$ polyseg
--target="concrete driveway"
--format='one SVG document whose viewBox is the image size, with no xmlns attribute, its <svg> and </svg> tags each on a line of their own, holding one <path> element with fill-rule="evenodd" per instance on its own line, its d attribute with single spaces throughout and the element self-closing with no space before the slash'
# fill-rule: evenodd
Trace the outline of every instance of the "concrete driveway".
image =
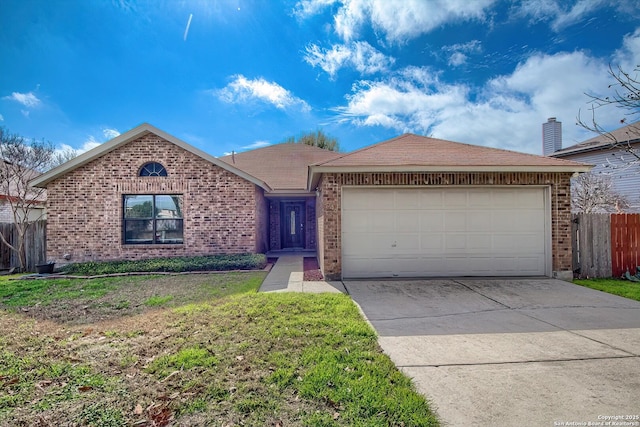
<svg viewBox="0 0 640 427">
<path fill-rule="evenodd" d="M 454 426 L 532 426 L 605 425 L 609 421 L 625 421 L 633 424 L 607 424 L 640 426 L 640 358 L 640 303 L 553 279 L 465 279 L 394 281 L 345 281 L 345 287 L 378 332 L 380 345 L 400 369 L 413 378 L 419 391 L 426 395 L 444 424 Z M 607 418 L 613 416 L 631 416 L 628 420 Z"/>
</svg>

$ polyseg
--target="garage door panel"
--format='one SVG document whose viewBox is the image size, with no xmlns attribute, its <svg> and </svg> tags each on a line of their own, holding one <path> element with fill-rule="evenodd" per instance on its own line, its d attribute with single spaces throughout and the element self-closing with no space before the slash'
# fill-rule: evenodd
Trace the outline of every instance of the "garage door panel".
<svg viewBox="0 0 640 427">
<path fill-rule="evenodd" d="M 420 236 L 419 234 L 407 233 L 402 234 L 397 234 L 394 242 L 395 246 L 395 253 L 408 252 L 414 254 L 419 252 L 421 247 Z"/>
<path fill-rule="evenodd" d="M 443 191 L 432 191 L 430 192 L 419 192 L 418 196 L 420 200 L 420 209 L 425 210 L 442 210 L 444 201 L 443 198 Z"/>
<path fill-rule="evenodd" d="M 466 231 L 467 227 L 467 213 L 458 211 L 451 211 L 446 213 L 444 222 L 445 226 L 445 232 L 461 232 Z"/>
<path fill-rule="evenodd" d="M 392 277 L 494 275 L 546 275 L 550 258 L 548 254 L 549 225 L 550 216 L 543 188 L 487 188 L 470 187 L 466 188 L 402 189 L 370 189 L 343 188 L 343 277 Z M 362 196 L 354 203 L 350 200 L 354 195 Z"/>
<path fill-rule="evenodd" d="M 462 253 L 466 251 L 467 243 L 466 235 L 461 233 L 453 234 L 454 233 L 449 233 L 444 236 L 445 238 L 445 251 L 447 254 Z"/>
<path fill-rule="evenodd" d="M 425 254 L 438 253 L 442 253 L 444 246 L 444 235 L 440 233 L 424 233 L 420 235 L 421 247 L 421 253 Z"/>
<path fill-rule="evenodd" d="M 474 211 L 467 215 L 468 226 L 470 230 L 480 231 L 484 231 L 489 232 L 495 229 L 495 225 L 493 219 L 493 212 L 485 210 L 483 211 Z"/>
<path fill-rule="evenodd" d="M 372 225 L 371 231 L 378 232 L 388 232 L 392 233 L 395 231 L 396 227 L 395 221 L 396 215 L 394 211 L 373 211 L 366 214 L 368 220 L 367 222 Z"/>
<path fill-rule="evenodd" d="M 518 206 L 522 208 L 531 209 L 539 209 L 543 204 L 543 193 L 520 192 L 516 192 L 517 202 Z"/>
<path fill-rule="evenodd" d="M 389 249 L 393 247 L 396 237 L 394 233 L 349 233 L 344 236 L 343 241 L 343 253 L 349 255 L 353 255 L 357 257 L 364 256 L 374 256 L 378 254 L 383 254 L 387 253 Z"/>
<path fill-rule="evenodd" d="M 361 192 L 356 192 L 349 194 L 349 197 L 343 197 L 342 204 L 342 209 L 346 212 L 356 210 L 368 210 L 373 207 L 373 201 L 369 193 L 365 191 Z"/>
<path fill-rule="evenodd" d="M 515 221 L 514 221 L 516 229 L 527 232 L 534 232 L 538 230 L 544 226 L 544 216 L 538 211 L 533 212 L 525 211 L 521 211 L 516 214 L 514 212 Z"/>
<path fill-rule="evenodd" d="M 444 231 L 445 227 L 445 212 L 431 211 L 426 212 L 422 211 L 419 213 L 420 219 L 419 225 L 421 231 L 429 231 L 440 232 Z"/>
<path fill-rule="evenodd" d="M 467 207 L 467 191 L 452 190 L 444 192 L 444 208 L 446 209 L 459 208 L 463 208 Z"/>
<path fill-rule="evenodd" d="M 493 239 L 491 234 L 485 233 L 478 233 L 476 234 L 471 234 L 467 235 L 467 247 L 471 252 L 486 251 L 491 252 L 493 249 Z"/>
<path fill-rule="evenodd" d="M 421 202 L 415 191 L 409 189 L 405 190 L 396 190 L 395 198 L 395 209 L 419 209 Z"/>
<path fill-rule="evenodd" d="M 419 232 L 420 228 L 420 212 L 417 210 L 409 210 L 404 212 L 400 211 L 396 213 L 396 230 L 401 233 L 406 233 L 408 232 L 415 233 Z"/>
<path fill-rule="evenodd" d="M 478 207 L 491 208 L 494 204 L 492 198 L 492 194 L 490 190 L 478 190 L 469 193 L 469 206 Z"/>
<path fill-rule="evenodd" d="M 518 198 L 517 192 L 512 190 L 505 190 L 498 192 L 493 192 L 492 203 L 494 207 L 504 208 L 508 209 L 514 207 L 512 206 L 517 206 Z"/>
</svg>

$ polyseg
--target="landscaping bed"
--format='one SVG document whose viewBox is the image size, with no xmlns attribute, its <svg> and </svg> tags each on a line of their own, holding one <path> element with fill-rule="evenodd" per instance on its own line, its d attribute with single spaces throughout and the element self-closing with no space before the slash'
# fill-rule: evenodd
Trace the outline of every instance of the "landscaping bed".
<svg viewBox="0 0 640 427">
<path fill-rule="evenodd" d="M 188 257 L 157 258 L 144 260 L 133 260 L 77 263 L 66 265 L 59 272 L 66 275 L 93 276 L 97 275 L 122 274 L 133 272 L 176 272 L 209 271 L 248 270 L 264 269 L 268 261 L 264 254 L 236 254 L 234 255 L 196 256 Z"/>
</svg>

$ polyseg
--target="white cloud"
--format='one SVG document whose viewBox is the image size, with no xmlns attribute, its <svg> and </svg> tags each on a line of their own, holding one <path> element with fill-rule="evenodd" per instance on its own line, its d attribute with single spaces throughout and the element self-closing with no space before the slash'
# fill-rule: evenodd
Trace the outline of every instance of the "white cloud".
<svg viewBox="0 0 640 427">
<path fill-rule="evenodd" d="M 93 136 L 89 136 L 83 143 L 81 147 L 77 148 L 74 148 L 67 144 L 61 144 L 59 148 L 55 151 L 62 153 L 71 151 L 75 151 L 79 155 L 85 152 L 97 147 L 101 145 L 101 142 L 97 140 Z"/>
<path fill-rule="evenodd" d="M 432 0 L 428 1 L 420 0 L 405 0 L 401 1 L 379 0 L 301 0 L 295 5 L 294 14 L 299 18 L 306 18 L 321 12 L 337 3 L 341 5 L 334 17 L 334 28 L 337 34 L 348 42 L 356 39 L 363 25 L 370 23 L 377 32 L 384 34 L 389 42 L 400 43 L 428 32 L 442 25 L 452 22 L 475 20 L 483 20 L 485 16 L 484 11 L 497 0 Z"/>
<path fill-rule="evenodd" d="M 15 101 L 19 103 L 28 108 L 33 108 L 38 106 L 41 104 L 41 100 L 32 92 L 24 93 L 17 92 L 13 92 L 11 95 L 3 97 L 3 99 Z"/>
<path fill-rule="evenodd" d="M 240 152 L 261 148 L 272 145 L 269 141 L 260 140 L 253 143 L 246 145 L 242 146 L 238 149 L 233 151 L 223 152 L 223 156 L 228 156 L 233 154 L 236 153 L 236 154 Z"/>
<path fill-rule="evenodd" d="M 346 41 L 351 41 L 356 39 L 363 25 L 370 23 L 377 32 L 385 35 L 387 41 L 394 43 L 401 43 L 407 40 L 429 32 L 442 25 L 453 22 L 485 19 L 484 11 L 496 1 L 494 0 L 434 0 L 430 1 L 418 0 L 391 1 L 386 0 L 340 0 L 341 6 L 334 17 L 334 30 Z M 299 1 L 294 12 L 300 17 L 313 15 L 338 2 L 326 0 L 327 1 Z"/>
<path fill-rule="evenodd" d="M 97 140 L 93 136 L 89 136 L 89 138 L 85 141 L 81 147 L 77 149 L 79 153 L 83 153 L 99 146 L 103 143 Z"/>
<path fill-rule="evenodd" d="M 640 28 L 637 28 L 634 33 L 625 35 L 622 47 L 615 52 L 614 57 L 615 65 L 619 65 L 623 70 L 629 73 L 640 66 Z"/>
<path fill-rule="evenodd" d="M 0 114 L 0 121 L 4 121 L 4 117 Z"/>
<path fill-rule="evenodd" d="M 480 40 L 473 40 L 463 44 L 458 44 L 446 46 L 442 46 L 442 50 L 449 55 L 448 64 L 455 67 L 460 66 L 466 63 L 468 58 L 468 54 L 478 53 L 482 51 L 481 44 Z"/>
<path fill-rule="evenodd" d="M 562 29 L 581 21 L 584 16 L 606 3 L 602 0 L 578 0 L 571 8 L 565 12 L 557 14 L 550 27 L 555 31 L 559 31 Z"/>
<path fill-rule="evenodd" d="M 292 14 L 300 19 L 304 19 L 308 17 L 316 14 L 327 7 L 332 5 L 339 0 L 302 0 L 297 2 L 295 6 Z"/>
<path fill-rule="evenodd" d="M 102 131 L 103 135 L 109 140 L 117 137 L 121 134 L 120 133 L 117 129 L 107 128 L 103 128 Z"/>
<path fill-rule="evenodd" d="M 373 74 L 379 72 L 387 71 L 391 65 L 395 62 L 394 58 L 384 55 L 366 42 L 354 42 L 347 45 L 343 44 L 335 44 L 329 49 L 320 47 L 315 44 L 309 44 L 305 50 L 304 60 L 314 67 L 318 66 L 334 78 L 339 70 L 344 67 L 352 67 L 362 74 Z"/>
<path fill-rule="evenodd" d="M 280 109 L 286 109 L 290 107 L 298 107 L 303 111 L 309 111 L 310 107 L 305 101 L 292 95 L 292 93 L 276 83 L 267 81 L 262 78 L 253 79 L 251 80 L 242 75 L 235 75 L 230 83 L 224 88 L 215 92 L 219 99 L 225 102 L 232 103 L 243 103 L 258 100 L 266 103 L 271 104 Z"/>
<path fill-rule="evenodd" d="M 271 145 L 271 143 L 267 141 L 260 140 L 248 145 L 246 145 L 242 147 L 241 148 L 245 150 L 250 150 L 254 149 L 261 148 Z"/>
<path fill-rule="evenodd" d="M 578 0 L 571 4 L 567 1 L 549 0 L 525 0 L 515 5 L 511 14 L 516 17 L 526 17 L 530 19 L 532 23 L 543 22 L 549 22 L 550 28 L 554 31 L 558 32 L 572 25 L 583 22 L 586 16 L 603 7 L 612 7 L 616 9 L 618 13 L 626 16 L 631 19 L 637 16 L 640 12 L 640 3 L 626 0 Z"/>
<path fill-rule="evenodd" d="M 541 125 L 549 117 L 556 117 L 563 122 L 564 147 L 593 136 L 574 124 L 580 109 L 584 115 L 589 108 L 587 93 L 605 96 L 610 80 L 607 74 L 607 62 L 578 51 L 553 55 L 537 54 L 522 62 L 511 74 L 500 76 L 486 83 L 482 88 L 474 89 L 462 84 L 441 82 L 437 74 L 426 68 L 414 67 L 402 70 L 383 81 L 363 81 L 355 85 L 345 105 L 334 109 L 339 113 L 337 119 L 361 126 L 382 126 L 402 132 L 414 132 L 452 140 L 534 153 L 541 153 Z M 597 110 L 598 122 L 612 129 L 617 127 L 618 119 L 613 111 Z M 635 46 L 636 39 L 631 36 L 625 39 L 625 46 Z"/>
</svg>

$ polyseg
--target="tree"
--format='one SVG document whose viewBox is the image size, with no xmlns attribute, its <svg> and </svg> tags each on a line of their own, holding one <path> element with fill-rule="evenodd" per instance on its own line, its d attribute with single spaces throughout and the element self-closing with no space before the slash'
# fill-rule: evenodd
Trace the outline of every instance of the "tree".
<svg viewBox="0 0 640 427">
<path fill-rule="evenodd" d="M 609 96 L 601 96 L 586 94 L 590 99 L 591 107 L 590 106 L 591 118 L 587 121 L 583 120 L 579 111 L 576 124 L 584 128 L 600 135 L 610 142 L 611 148 L 619 150 L 618 165 L 610 164 L 611 168 L 626 167 L 640 164 L 640 150 L 632 145 L 630 141 L 640 138 L 640 124 L 637 120 L 640 115 L 640 79 L 638 75 L 640 71 L 640 65 L 635 67 L 631 73 L 625 72 L 621 66 L 614 68 L 610 64 L 608 73 L 614 81 L 607 87 L 613 90 L 613 94 Z M 620 124 L 632 123 L 628 126 L 627 132 L 621 136 L 606 130 L 598 121 L 596 117 L 596 111 L 606 107 L 620 108 L 622 116 L 619 120 Z"/>
<path fill-rule="evenodd" d="M 312 146 L 333 151 L 339 151 L 339 146 L 337 138 L 328 136 L 321 129 L 316 131 L 303 134 L 297 139 L 293 136 L 286 139 L 284 142 L 291 143 L 301 143 Z"/>
<path fill-rule="evenodd" d="M 621 212 L 624 208 L 628 206 L 628 201 L 622 196 L 616 192 L 613 186 L 611 177 L 606 175 L 598 175 L 591 173 L 585 173 L 573 179 L 571 197 L 572 211 L 578 213 L 592 213 Z"/>
<path fill-rule="evenodd" d="M 11 237 L 0 232 L 0 240 L 12 250 L 16 252 L 23 272 L 26 268 L 25 236 L 33 222 L 32 213 L 40 211 L 46 198 L 46 189 L 31 187 L 29 182 L 62 160 L 70 157 L 70 153 L 56 155 L 55 147 L 50 142 L 32 140 L 28 141 L 20 135 L 12 133 L 0 126 L 0 192 L 5 198 L 9 205 L 16 230 L 17 241 L 12 241 Z"/>
</svg>

